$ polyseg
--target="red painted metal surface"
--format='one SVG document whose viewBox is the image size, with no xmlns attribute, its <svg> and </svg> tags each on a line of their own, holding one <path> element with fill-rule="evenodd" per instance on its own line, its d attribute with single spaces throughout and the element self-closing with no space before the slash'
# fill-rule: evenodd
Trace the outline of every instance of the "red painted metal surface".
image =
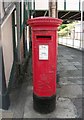
<svg viewBox="0 0 84 120">
<path fill-rule="evenodd" d="M 30 19 L 29 18 L 28 23 L 32 28 L 32 60 L 33 66 L 32 64 L 33 70 L 33 90 L 34 94 L 40 97 L 48 97 L 52 96 L 56 94 L 56 78 L 57 62 L 57 28 L 62 22 L 63 21 L 56 18 L 46 17 L 37 17 L 39 18 Z"/>
</svg>

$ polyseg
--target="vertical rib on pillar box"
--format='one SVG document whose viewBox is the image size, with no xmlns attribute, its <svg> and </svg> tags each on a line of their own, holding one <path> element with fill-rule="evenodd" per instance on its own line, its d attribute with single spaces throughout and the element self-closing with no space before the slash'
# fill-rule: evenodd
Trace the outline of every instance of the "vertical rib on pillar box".
<svg viewBox="0 0 84 120">
<path fill-rule="evenodd" d="M 48 17 L 36 17 L 38 18 L 30 19 L 26 22 L 32 27 L 32 54 L 33 72 L 33 101 L 34 109 L 39 112 L 43 113 L 47 113 L 51 112 L 55 109 L 56 101 L 56 78 L 57 60 L 57 28 L 62 22 L 62 20 L 56 18 Z"/>
</svg>

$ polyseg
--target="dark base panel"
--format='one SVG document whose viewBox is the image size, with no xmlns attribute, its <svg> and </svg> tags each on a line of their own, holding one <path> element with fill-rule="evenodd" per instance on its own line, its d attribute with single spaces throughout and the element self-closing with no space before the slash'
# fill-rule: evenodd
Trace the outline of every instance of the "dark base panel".
<svg viewBox="0 0 84 120">
<path fill-rule="evenodd" d="M 53 112 L 56 106 L 56 95 L 49 97 L 39 97 L 34 94 L 33 95 L 33 106 L 36 111 L 42 113 L 46 114 L 47 113 Z"/>
<path fill-rule="evenodd" d="M 2 109 L 7 110 L 9 109 L 10 103 L 9 94 L 7 93 L 3 95 L 2 96 L 2 107 L 0 106 Z"/>
</svg>

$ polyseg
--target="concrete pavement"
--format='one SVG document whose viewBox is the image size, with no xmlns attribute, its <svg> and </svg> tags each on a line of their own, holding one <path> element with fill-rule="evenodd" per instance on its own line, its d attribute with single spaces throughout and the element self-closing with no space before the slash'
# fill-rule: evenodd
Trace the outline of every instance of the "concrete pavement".
<svg viewBox="0 0 84 120">
<path fill-rule="evenodd" d="M 57 89 L 56 104 L 56 108 L 54 112 L 47 114 L 41 114 L 36 112 L 33 108 L 32 89 L 32 69 L 31 64 L 32 66 L 31 57 L 28 64 L 27 71 L 25 74 L 24 72 L 25 76 L 24 81 L 21 87 L 17 89 L 10 94 L 11 101 L 11 105 L 8 111 L 4 111 L 2 115 L 7 118 L 81 118 L 82 116 L 82 100 L 84 97 L 83 95 L 82 97 L 82 87 L 84 84 L 84 83 L 82 80 L 82 54 L 80 51 L 63 46 L 59 45 L 58 58 L 58 70 L 60 75 L 60 79 L 59 81 L 60 87 L 58 88 Z M 8 114 L 9 113 L 11 114 Z"/>
</svg>

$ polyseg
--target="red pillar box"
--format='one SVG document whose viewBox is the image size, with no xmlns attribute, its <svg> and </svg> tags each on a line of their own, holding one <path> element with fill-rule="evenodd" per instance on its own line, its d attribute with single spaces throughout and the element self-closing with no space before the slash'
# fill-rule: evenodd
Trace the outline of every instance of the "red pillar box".
<svg viewBox="0 0 84 120">
<path fill-rule="evenodd" d="M 33 97 L 34 109 L 42 113 L 48 113 L 54 110 L 55 109 L 56 101 L 56 79 L 57 61 L 57 28 L 62 22 L 62 20 L 56 18 L 46 17 L 36 17 L 38 18 L 30 19 L 29 18 L 28 23 L 32 28 L 32 54 L 33 72 Z"/>
</svg>

